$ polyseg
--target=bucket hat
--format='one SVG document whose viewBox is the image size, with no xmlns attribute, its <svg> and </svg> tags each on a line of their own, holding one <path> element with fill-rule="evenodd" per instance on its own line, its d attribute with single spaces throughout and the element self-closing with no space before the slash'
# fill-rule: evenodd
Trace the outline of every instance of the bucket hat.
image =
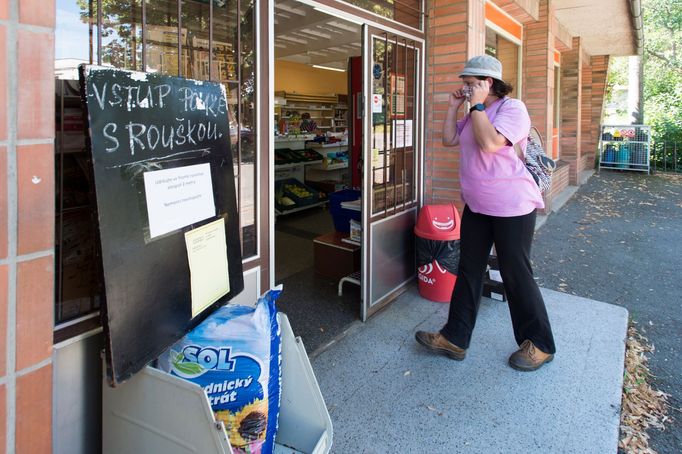
<svg viewBox="0 0 682 454">
<path fill-rule="evenodd" d="M 490 77 L 502 81 L 502 63 L 497 59 L 488 55 L 482 55 L 471 58 L 467 62 L 463 70 L 459 75 L 459 77 L 470 76 L 479 76 Z"/>
</svg>

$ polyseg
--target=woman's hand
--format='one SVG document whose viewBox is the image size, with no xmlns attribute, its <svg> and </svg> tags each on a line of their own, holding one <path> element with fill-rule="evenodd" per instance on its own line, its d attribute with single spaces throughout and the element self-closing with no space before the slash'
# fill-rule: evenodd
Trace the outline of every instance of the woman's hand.
<svg viewBox="0 0 682 454">
<path fill-rule="evenodd" d="M 457 109 L 463 104 L 466 99 L 462 89 L 459 89 L 449 95 L 449 107 L 452 108 Z"/>
<path fill-rule="evenodd" d="M 471 94 L 470 101 L 471 105 L 479 104 L 480 103 L 484 103 L 490 93 L 490 87 L 487 80 L 478 80 L 474 83 L 470 85 L 471 89 Z"/>
<path fill-rule="evenodd" d="M 453 146 L 459 144 L 459 136 L 456 127 L 456 121 L 457 113 L 460 107 L 464 102 L 467 99 L 463 90 L 459 89 L 449 94 L 449 107 L 447 113 L 446 119 L 443 123 L 442 142 L 444 146 Z"/>
</svg>

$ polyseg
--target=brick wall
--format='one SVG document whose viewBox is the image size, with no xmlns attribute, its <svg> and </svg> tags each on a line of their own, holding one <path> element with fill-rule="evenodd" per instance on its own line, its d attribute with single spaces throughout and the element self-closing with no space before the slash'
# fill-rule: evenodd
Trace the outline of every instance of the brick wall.
<svg viewBox="0 0 682 454">
<path fill-rule="evenodd" d="M 0 0 L 0 318 L 0 452 L 35 453 L 51 453 L 52 375 L 51 355 L 54 305 L 54 82 L 53 78 L 55 5 L 53 0 Z"/>
<path fill-rule="evenodd" d="M 581 161 L 580 159 L 579 167 L 581 171 L 594 169 L 595 167 L 595 157 L 594 153 L 590 154 L 585 154 L 581 156 Z"/>
<path fill-rule="evenodd" d="M 461 86 L 458 74 L 469 57 L 483 53 L 485 33 L 483 12 L 484 0 L 435 0 L 428 3 L 427 46 L 427 75 L 426 100 L 425 173 L 425 203 L 444 203 L 455 202 L 460 210 L 462 206 L 459 190 L 459 147 L 443 147 L 441 131 L 446 114 L 449 94 Z"/>
<path fill-rule="evenodd" d="M 553 110 L 554 98 L 554 75 L 553 52 L 554 37 L 551 31 L 551 20 L 552 12 L 548 0 L 540 0 L 538 20 L 529 22 L 524 25 L 523 58 L 523 99 L 528 109 L 532 123 L 539 131 L 547 147 L 547 152 L 551 155 L 552 139 L 552 132 L 554 120 Z"/>
<path fill-rule="evenodd" d="M 577 169 L 580 153 L 582 121 L 581 116 L 582 90 L 582 67 L 583 55 L 580 38 L 573 38 L 572 49 L 562 53 L 561 80 L 561 125 L 560 144 L 562 160 L 566 161 L 570 164 L 569 177 L 570 184 L 577 185 Z"/>
<path fill-rule="evenodd" d="M 580 108 L 581 106 L 581 136 L 580 147 L 577 171 L 580 172 L 584 169 L 584 159 L 582 159 L 586 153 L 590 152 L 592 140 L 591 134 L 592 126 L 592 69 L 590 63 L 589 56 L 582 61 L 582 94 Z"/>
<path fill-rule="evenodd" d="M 590 64 L 592 72 L 591 83 L 591 97 L 592 99 L 590 111 L 591 118 L 590 133 L 590 141 L 587 148 L 584 152 L 586 155 L 587 159 L 585 168 L 590 169 L 594 168 L 596 152 L 597 154 L 599 135 L 599 130 L 602 120 L 604 102 L 609 63 L 609 56 L 593 56 L 590 60 Z"/>
<path fill-rule="evenodd" d="M 545 209 L 539 212 L 546 214 L 550 212 L 552 208 L 552 200 L 565 189 L 569 186 L 569 171 L 570 167 L 568 163 L 564 161 L 557 161 L 557 168 L 552 175 L 552 185 L 549 194 L 544 194 L 543 199 L 545 203 Z"/>
</svg>

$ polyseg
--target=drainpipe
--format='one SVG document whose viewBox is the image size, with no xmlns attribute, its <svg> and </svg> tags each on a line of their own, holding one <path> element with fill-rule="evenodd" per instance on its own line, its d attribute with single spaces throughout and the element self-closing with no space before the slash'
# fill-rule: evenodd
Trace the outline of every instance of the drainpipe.
<svg viewBox="0 0 682 454">
<path fill-rule="evenodd" d="M 630 7 L 630 11 L 633 22 L 633 27 L 635 32 L 635 36 L 636 54 L 641 56 L 643 52 L 644 37 L 643 28 L 643 23 L 641 7 L 641 0 L 628 0 Z"/>
<path fill-rule="evenodd" d="M 638 89 L 637 112 L 635 122 L 640 124 L 644 124 L 644 104 L 643 87 L 644 83 L 643 64 L 643 59 L 644 37 L 642 12 L 640 0 L 628 0 L 635 33 L 635 42 L 638 65 L 639 80 Z"/>
</svg>

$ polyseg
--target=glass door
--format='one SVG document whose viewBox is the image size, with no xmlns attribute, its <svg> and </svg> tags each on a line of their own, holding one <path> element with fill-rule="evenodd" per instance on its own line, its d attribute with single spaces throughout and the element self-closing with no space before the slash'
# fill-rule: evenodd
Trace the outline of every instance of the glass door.
<svg viewBox="0 0 682 454">
<path fill-rule="evenodd" d="M 415 243 L 413 233 L 421 191 L 421 156 L 422 130 L 421 114 L 422 42 L 366 25 L 363 29 L 364 115 L 363 142 L 363 207 L 362 316 L 364 320 L 398 296 L 415 277 Z"/>
</svg>

